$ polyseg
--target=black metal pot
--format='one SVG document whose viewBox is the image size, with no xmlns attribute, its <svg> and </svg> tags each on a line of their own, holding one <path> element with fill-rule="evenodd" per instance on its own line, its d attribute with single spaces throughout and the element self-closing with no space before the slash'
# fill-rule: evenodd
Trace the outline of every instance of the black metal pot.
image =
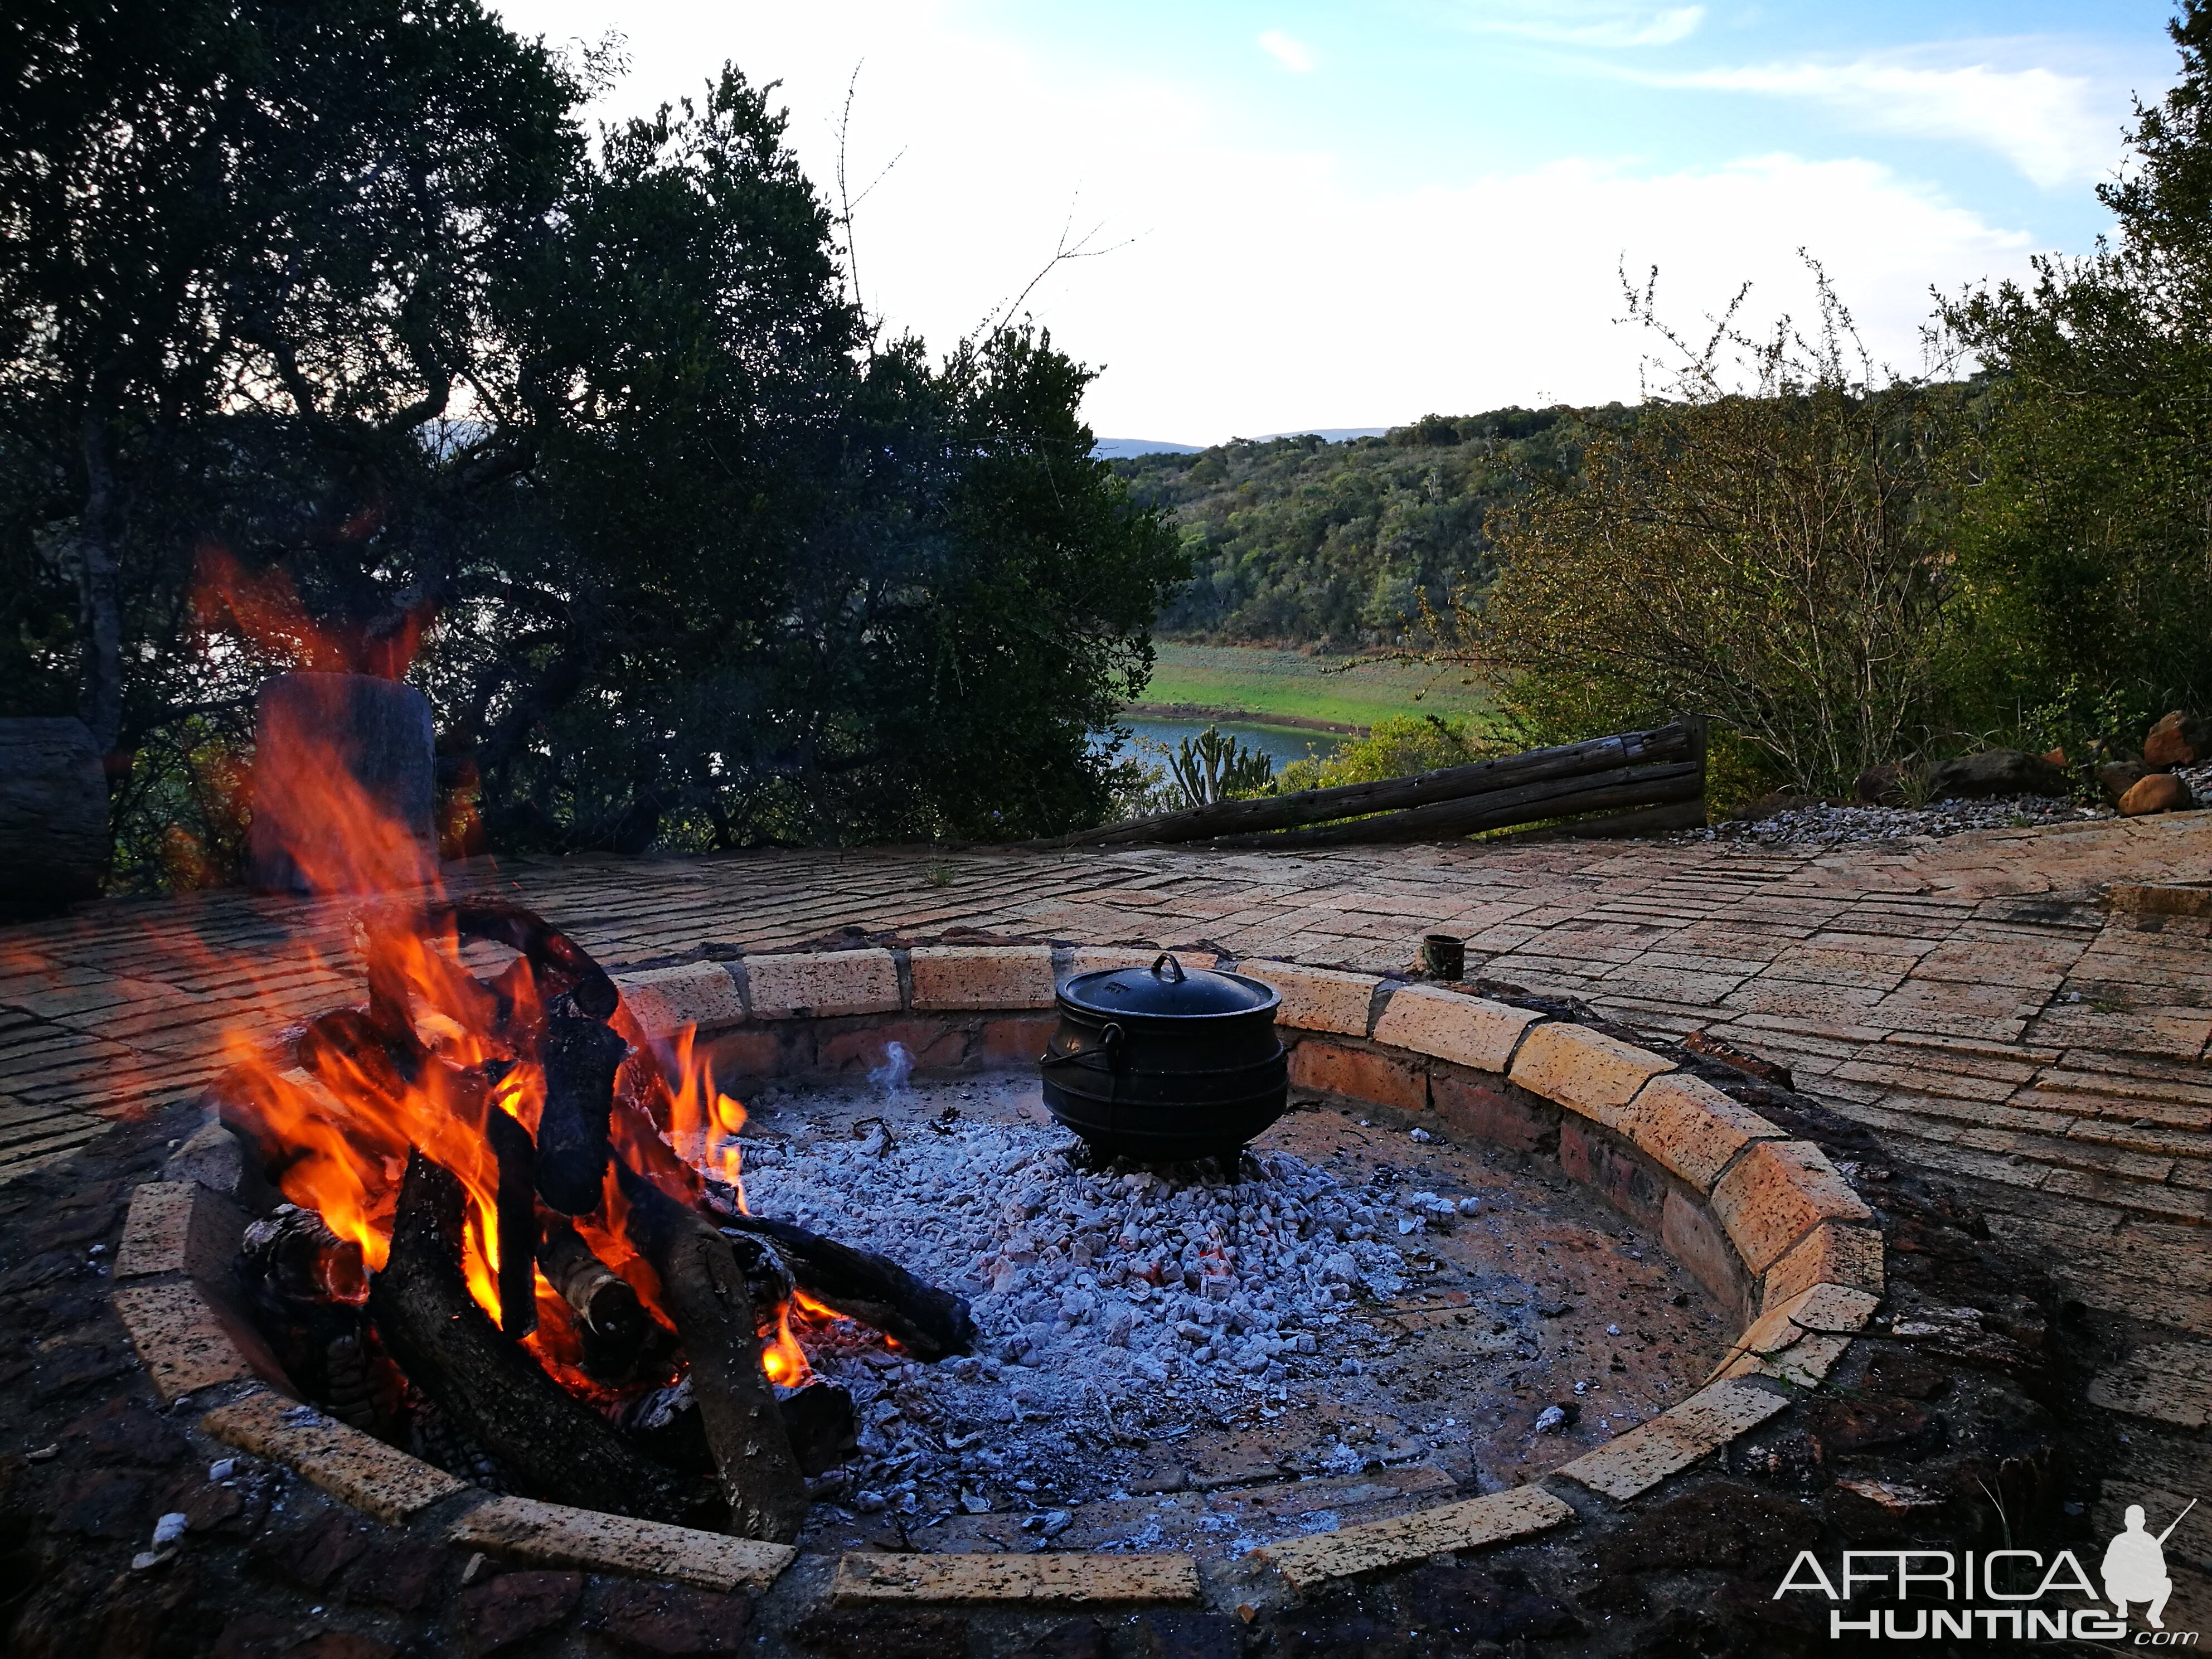
<svg viewBox="0 0 2212 1659">
<path fill-rule="evenodd" d="M 1057 988 L 1060 1024 L 1040 1061 L 1044 1102 L 1058 1120 L 1101 1152 L 1161 1164 L 1233 1152 L 1278 1120 L 1286 1106 L 1286 1054 L 1273 1028 L 1279 995 L 1271 986 L 1242 975 L 1208 970 L 1188 974 L 1171 954 L 1163 952 L 1148 969 L 1127 968 L 1074 975 Z"/>
</svg>

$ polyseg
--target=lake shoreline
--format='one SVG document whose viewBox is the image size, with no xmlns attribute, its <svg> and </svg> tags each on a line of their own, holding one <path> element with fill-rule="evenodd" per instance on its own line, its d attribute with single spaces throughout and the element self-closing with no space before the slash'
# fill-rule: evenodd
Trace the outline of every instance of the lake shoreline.
<svg viewBox="0 0 2212 1659">
<path fill-rule="evenodd" d="M 1187 703 L 1142 703 L 1126 706 L 1116 716 L 1152 720 L 1230 721 L 1242 724 L 1312 731 L 1340 736 L 1365 737 L 1370 728 L 1359 725 L 1309 717 Z"/>
</svg>

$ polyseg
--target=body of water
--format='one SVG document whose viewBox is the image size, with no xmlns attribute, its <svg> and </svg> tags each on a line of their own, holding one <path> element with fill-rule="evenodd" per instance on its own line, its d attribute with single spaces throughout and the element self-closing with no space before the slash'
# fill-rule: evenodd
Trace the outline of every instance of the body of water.
<svg viewBox="0 0 2212 1659">
<path fill-rule="evenodd" d="M 1306 758 L 1310 751 L 1317 757 L 1326 757 L 1346 739 L 1340 734 L 1297 728 L 1238 722 L 1129 718 L 1120 722 L 1140 739 L 1159 744 L 1171 750 L 1186 738 L 1195 738 L 1212 724 L 1225 736 L 1234 736 L 1242 745 L 1269 754 L 1278 772 L 1291 763 Z M 1139 747 L 1136 754 L 1149 763 L 1160 764 L 1161 756 Z M 1094 733 L 1094 741 L 1102 744 L 1108 740 L 1108 733 Z"/>
</svg>

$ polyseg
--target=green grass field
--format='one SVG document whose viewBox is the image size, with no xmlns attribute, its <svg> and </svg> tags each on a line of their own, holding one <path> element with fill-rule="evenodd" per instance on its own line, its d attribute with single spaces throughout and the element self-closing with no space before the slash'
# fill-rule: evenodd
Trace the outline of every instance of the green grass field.
<svg viewBox="0 0 2212 1659">
<path fill-rule="evenodd" d="M 1138 708 L 1152 711 L 1189 708 L 1258 720 L 1287 719 L 1364 728 L 1389 714 L 1426 712 L 1446 716 L 1478 711 L 1487 705 L 1480 688 L 1462 684 L 1464 671 L 1386 664 L 1337 673 L 1326 672 L 1346 659 L 1309 655 L 1295 650 L 1254 647 L 1219 647 L 1160 641 L 1157 668 Z"/>
</svg>

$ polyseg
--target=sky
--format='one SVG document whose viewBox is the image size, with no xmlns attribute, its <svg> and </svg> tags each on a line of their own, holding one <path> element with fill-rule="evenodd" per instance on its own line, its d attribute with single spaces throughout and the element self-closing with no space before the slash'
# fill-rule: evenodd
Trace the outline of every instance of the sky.
<svg viewBox="0 0 2212 1659">
<path fill-rule="evenodd" d="M 1363 0 L 1349 4 L 1035 0 L 491 0 L 514 28 L 556 43 L 621 35 L 629 69 L 591 113 L 612 120 L 698 91 L 725 60 L 781 88 L 793 149 L 835 205 L 842 112 L 858 294 L 890 334 L 918 333 L 939 354 L 1016 303 L 1097 374 L 1084 410 L 1099 436 L 1208 443 L 1274 431 L 1401 424 L 1427 413 L 1635 399 L 1653 380 L 1654 338 L 1623 321 L 1622 270 L 1641 283 L 1656 266 L 1659 313 L 1692 333 L 1747 281 L 1749 319 L 1809 311 L 1808 256 L 1826 269 L 1880 363 L 1918 371 L 1932 293 L 2026 273 L 2033 254 L 2086 252 L 2109 224 L 2094 189 L 2122 166 L 2133 97 L 2155 100 L 2174 73 L 2166 4 L 2134 0 L 1800 0 L 1796 3 L 1676 3 L 1674 0 Z"/>
</svg>

